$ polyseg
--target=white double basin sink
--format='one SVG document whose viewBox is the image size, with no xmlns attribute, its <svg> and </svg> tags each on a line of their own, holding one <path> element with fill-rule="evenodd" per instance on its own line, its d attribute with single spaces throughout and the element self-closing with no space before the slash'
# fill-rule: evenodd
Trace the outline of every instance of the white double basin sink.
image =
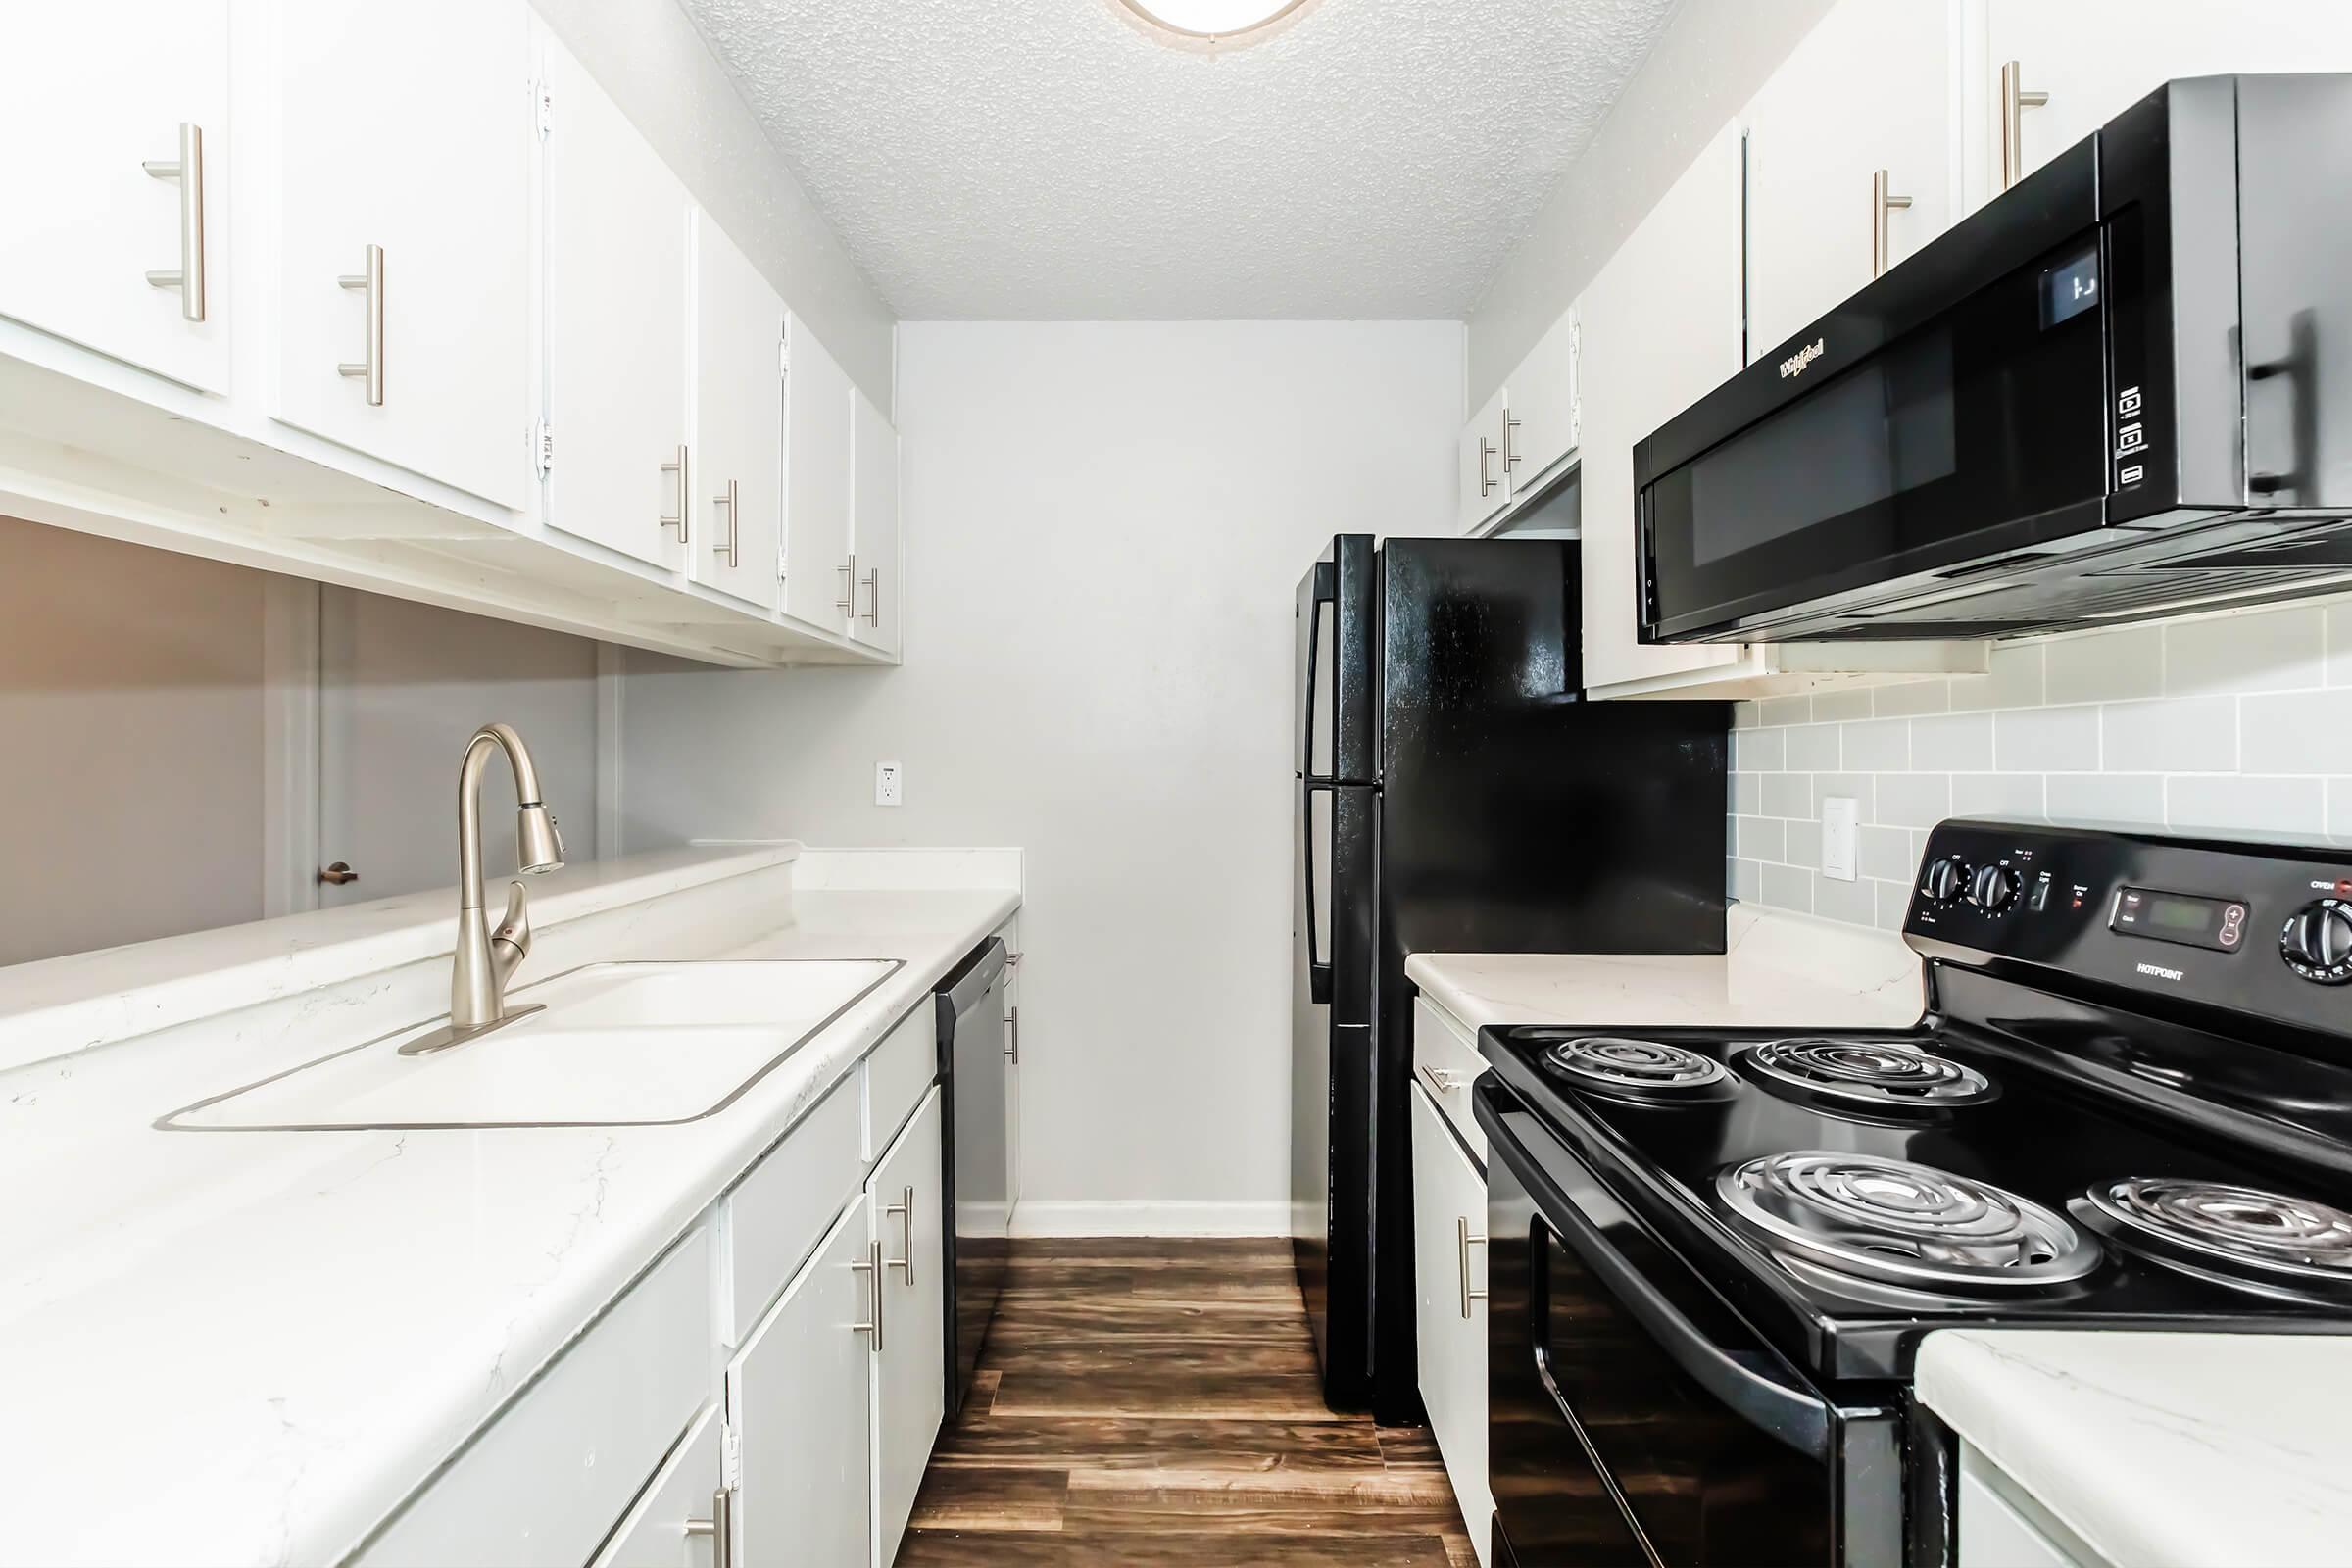
<svg viewBox="0 0 2352 1568">
<path fill-rule="evenodd" d="M 511 1007 L 543 1006 L 461 1044 L 423 1055 L 401 1055 L 400 1046 L 432 1030 L 432 1021 L 341 1050 L 262 1081 L 225 1090 L 158 1120 L 169 1130 L 329 1131 L 333 1130 L 655 1125 L 692 1121 L 718 1112 L 878 986 L 901 962 L 898 958 L 593 963 L 509 994 Z"/>
</svg>

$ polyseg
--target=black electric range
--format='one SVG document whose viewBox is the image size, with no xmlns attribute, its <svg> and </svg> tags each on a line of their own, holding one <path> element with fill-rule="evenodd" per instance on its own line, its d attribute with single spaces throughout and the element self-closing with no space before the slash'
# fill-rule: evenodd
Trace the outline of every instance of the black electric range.
<svg viewBox="0 0 2352 1568">
<path fill-rule="evenodd" d="M 1489 1137 L 1490 1441 L 1497 1559 L 1518 1564 L 1942 1563 L 1954 1553 L 1952 1442 L 1908 1391 L 1912 1360 L 1926 1333 L 1951 1326 L 2295 1332 L 2352 1331 L 2352 854 L 1977 822 L 1937 828 L 1903 931 L 1928 963 L 1930 1012 L 1916 1030 L 1529 1028 L 1482 1030 L 1477 1114 Z"/>
</svg>

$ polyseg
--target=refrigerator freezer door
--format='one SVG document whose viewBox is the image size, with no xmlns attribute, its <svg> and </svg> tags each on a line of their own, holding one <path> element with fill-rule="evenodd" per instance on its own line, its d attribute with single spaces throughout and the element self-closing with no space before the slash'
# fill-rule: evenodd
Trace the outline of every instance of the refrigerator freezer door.
<svg viewBox="0 0 2352 1568">
<path fill-rule="evenodd" d="M 1370 535 L 1341 535 L 1298 586 L 1296 617 L 1294 773 L 1305 778 L 1344 783 L 1376 783 L 1378 762 L 1377 662 L 1377 558 Z"/>
</svg>

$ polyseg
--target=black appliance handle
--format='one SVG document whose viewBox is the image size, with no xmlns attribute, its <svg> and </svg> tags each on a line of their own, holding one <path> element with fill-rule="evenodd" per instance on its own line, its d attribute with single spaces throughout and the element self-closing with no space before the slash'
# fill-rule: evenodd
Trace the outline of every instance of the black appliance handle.
<svg viewBox="0 0 2352 1568">
<path fill-rule="evenodd" d="M 1299 707 L 1303 717 L 1298 773 L 1303 778 L 1311 780 L 1317 777 L 1313 769 L 1317 682 L 1322 643 L 1320 606 L 1337 604 L 1337 567 L 1334 562 L 1317 562 L 1312 574 L 1312 588 L 1304 608 L 1308 620 L 1306 631 L 1307 660 L 1303 675 L 1305 686 Z M 1337 762 L 1335 738 L 1335 767 Z"/>
<path fill-rule="evenodd" d="M 1815 1395 L 1763 1374 L 1712 1341 L 1607 1242 L 1568 1196 L 1522 1148 L 1482 1095 L 1475 1101 L 1476 1117 L 1489 1134 L 1490 1144 L 1527 1190 L 1553 1230 L 1683 1371 L 1742 1419 L 1800 1453 L 1826 1465 L 1834 1457 L 1830 1406 Z"/>
<path fill-rule="evenodd" d="M 1309 779 L 1302 781 L 1300 851 L 1303 858 L 1304 913 L 1310 999 L 1316 1004 L 1331 1003 L 1334 989 L 1334 969 L 1328 955 L 1318 954 L 1316 927 L 1315 827 L 1311 803 L 1317 793 L 1330 793 L 1332 786 Z"/>
</svg>

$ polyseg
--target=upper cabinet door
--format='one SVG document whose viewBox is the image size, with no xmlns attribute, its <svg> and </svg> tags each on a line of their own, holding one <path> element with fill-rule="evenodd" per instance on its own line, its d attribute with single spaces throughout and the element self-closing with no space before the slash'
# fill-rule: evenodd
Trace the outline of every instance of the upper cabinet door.
<svg viewBox="0 0 2352 1568">
<path fill-rule="evenodd" d="M 288 423 L 511 509 L 523 510 L 531 493 L 528 251 L 533 95 L 523 0 L 303 0 L 275 9 L 281 122 L 277 303 L 279 352 L 271 414 Z"/>
<path fill-rule="evenodd" d="M 1840 0 L 1773 75 L 1748 109 L 1747 215 L 1749 356 L 1760 360 L 1872 280 L 1881 262 L 1894 266 L 1948 226 L 1955 213 L 1951 188 L 1956 127 L 1952 99 L 1950 20 L 1944 5 Z"/>
<path fill-rule="evenodd" d="M 1740 646 L 1643 646 L 1638 641 L 1638 570 L 1632 458 L 1634 444 L 1740 368 L 1741 246 L 1740 131 L 1734 124 L 1713 139 L 1602 270 L 1581 300 L 1583 382 L 1587 392 L 1581 449 L 1585 678 L 1589 688 L 1676 674 L 1737 662 Z"/>
<path fill-rule="evenodd" d="M 2021 173 L 2031 172 L 2164 82 L 2174 77 L 2267 72 L 2328 72 L 2352 69 L 2352 9 L 2338 0 L 2262 0 L 2257 4 L 2218 4 L 2211 0 L 2143 0 L 2125 8 L 2088 4 L 2048 4 L 2038 0 L 1989 0 L 1987 78 L 1981 86 L 1992 111 L 1987 158 L 1993 193 L 2003 188 L 2003 138 L 2014 131 Z M 2004 91 L 2002 69 L 2015 62 L 2015 91 Z"/>
<path fill-rule="evenodd" d="M 546 402 L 553 457 L 546 480 L 546 521 L 553 527 L 666 569 L 683 569 L 690 550 L 706 550 L 710 542 L 710 472 L 689 444 L 688 285 L 692 205 L 685 189 L 568 51 L 543 31 Z"/>
<path fill-rule="evenodd" d="M 851 577 L 853 438 L 852 386 L 845 372 L 796 316 L 787 319 L 784 613 L 808 625 L 839 634 L 848 633 L 853 597 Z"/>
<path fill-rule="evenodd" d="M 778 605 L 784 429 L 784 305 L 766 279 L 707 214 L 698 216 L 695 254 L 695 398 L 699 467 L 695 498 L 702 517 L 690 549 L 696 580 L 771 611 Z"/>
<path fill-rule="evenodd" d="M 1502 429 L 1501 462 L 1514 498 L 1528 493 L 1577 446 L 1579 417 L 1577 371 L 1580 332 L 1576 310 L 1571 309 L 1554 323 L 1509 377 Z"/>
<path fill-rule="evenodd" d="M 885 415 L 861 391 L 854 394 L 853 554 L 856 562 L 853 632 L 858 641 L 895 654 L 901 650 L 900 606 L 902 601 L 898 437 Z"/>
<path fill-rule="evenodd" d="M 1508 399 L 1508 389 L 1497 389 L 1464 427 L 1457 439 L 1457 526 L 1462 533 L 1472 533 L 1509 503 L 1511 486 L 1503 466 L 1504 409 Z"/>
<path fill-rule="evenodd" d="M 229 383 L 227 317 L 229 154 L 227 0 L 136 0 L 126 5 L 22 5 L 11 9 L 0 42 L 15 64 L 0 94 L 0 314 L 200 389 L 225 393 Z"/>
</svg>

